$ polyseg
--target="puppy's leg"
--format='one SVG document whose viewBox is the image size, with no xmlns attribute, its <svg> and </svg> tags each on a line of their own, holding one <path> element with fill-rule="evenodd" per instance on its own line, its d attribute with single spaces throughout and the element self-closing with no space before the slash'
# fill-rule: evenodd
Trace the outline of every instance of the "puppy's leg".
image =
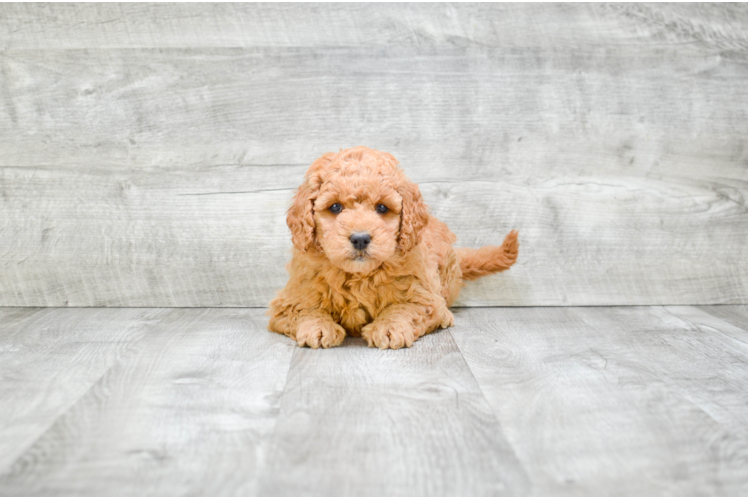
<svg viewBox="0 0 748 500">
<path fill-rule="evenodd" d="M 334 322 L 330 314 L 324 311 L 312 311 L 300 317 L 296 333 L 296 341 L 301 348 L 306 345 L 315 349 L 320 347 L 327 348 L 338 346 L 342 343 L 346 335 L 345 329 L 340 325 Z"/>
<path fill-rule="evenodd" d="M 270 314 L 271 318 L 269 326 L 271 330 L 284 334 L 297 342 L 300 347 L 307 346 L 314 348 L 326 348 L 338 346 L 343 342 L 346 334 L 345 329 L 334 321 L 328 312 L 321 310 L 298 310 L 291 307 L 285 308 L 273 307 L 277 304 L 271 304 Z"/>
<path fill-rule="evenodd" d="M 385 308 L 375 320 L 362 329 L 361 336 L 367 340 L 369 347 L 378 347 L 382 349 L 398 349 L 404 347 L 410 347 L 420 337 L 439 327 L 445 328 L 454 325 L 454 318 L 452 314 L 447 308 L 441 296 L 435 305 L 426 305 L 413 303 L 395 304 Z"/>
</svg>

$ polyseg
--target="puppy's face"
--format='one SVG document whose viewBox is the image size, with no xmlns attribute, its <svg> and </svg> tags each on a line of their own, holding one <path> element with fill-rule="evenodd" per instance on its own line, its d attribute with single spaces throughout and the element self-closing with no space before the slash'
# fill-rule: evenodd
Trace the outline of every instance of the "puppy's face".
<svg viewBox="0 0 748 500">
<path fill-rule="evenodd" d="M 314 205 L 315 235 L 317 242 L 333 265 L 348 272 L 355 273 L 369 273 L 394 256 L 396 252 L 402 206 L 402 198 L 395 189 L 372 178 L 359 175 L 352 175 L 338 172 L 332 175 L 322 186 Z"/>
<path fill-rule="evenodd" d="M 363 147 L 359 147 L 323 155 L 308 170 L 304 184 L 299 188 L 287 218 L 295 246 L 304 253 L 312 244 L 325 255 L 334 266 L 351 273 L 369 273 L 400 252 L 405 252 L 418 243 L 421 230 L 428 222 L 428 213 L 416 185 L 408 181 L 392 155 Z"/>
</svg>

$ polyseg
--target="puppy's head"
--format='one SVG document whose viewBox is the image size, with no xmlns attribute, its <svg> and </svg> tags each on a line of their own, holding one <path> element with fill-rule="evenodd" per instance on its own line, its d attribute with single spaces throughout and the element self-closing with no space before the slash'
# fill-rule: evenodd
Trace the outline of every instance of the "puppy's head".
<svg viewBox="0 0 748 500">
<path fill-rule="evenodd" d="M 369 273 L 397 254 L 407 252 L 420 241 L 421 232 L 428 222 L 428 212 L 417 186 L 408 180 L 392 155 L 364 147 L 357 147 L 334 153 L 328 153 L 316 160 L 308 170 L 304 181 L 297 191 L 287 217 L 287 223 L 291 231 L 294 247 L 305 253 L 313 244 L 317 251 L 322 251 L 334 266 L 352 273 Z"/>
</svg>

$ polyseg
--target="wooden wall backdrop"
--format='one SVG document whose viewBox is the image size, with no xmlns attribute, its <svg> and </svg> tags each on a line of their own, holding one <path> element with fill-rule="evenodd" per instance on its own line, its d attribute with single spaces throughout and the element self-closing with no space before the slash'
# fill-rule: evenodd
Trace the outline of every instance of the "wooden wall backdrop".
<svg viewBox="0 0 748 500">
<path fill-rule="evenodd" d="M 398 4 L 51 4 L 0 4 L 0 306 L 264 306 L 285 282 L 290 240 L 283 214 L 308 165 L 323 152 L 361 144 L 392 152 L 420 187 L 433 212 L 449 224 L 464 246 L 497 244 L 512 227 L 520 230 L 520 259 L 510 272 L 469 285 L 463 292 L 460 305 L 746 304 L 748 297 L 748 9 L 745 4 L 686 5 Z"/>
</svg>

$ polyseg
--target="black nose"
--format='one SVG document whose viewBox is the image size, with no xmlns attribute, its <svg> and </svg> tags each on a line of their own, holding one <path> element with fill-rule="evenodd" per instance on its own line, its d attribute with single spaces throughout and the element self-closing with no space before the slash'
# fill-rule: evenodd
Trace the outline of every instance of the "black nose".
<svg viewBox="0 0 748 500">
<path fill-rule="evenodd" d="M 371 241 L 371 236 L 367 233 L 355 233 L 350 236 L 350 240 L 355 249 L 359 250 L 363 250 L 368 246 Z"/>
</svg>

